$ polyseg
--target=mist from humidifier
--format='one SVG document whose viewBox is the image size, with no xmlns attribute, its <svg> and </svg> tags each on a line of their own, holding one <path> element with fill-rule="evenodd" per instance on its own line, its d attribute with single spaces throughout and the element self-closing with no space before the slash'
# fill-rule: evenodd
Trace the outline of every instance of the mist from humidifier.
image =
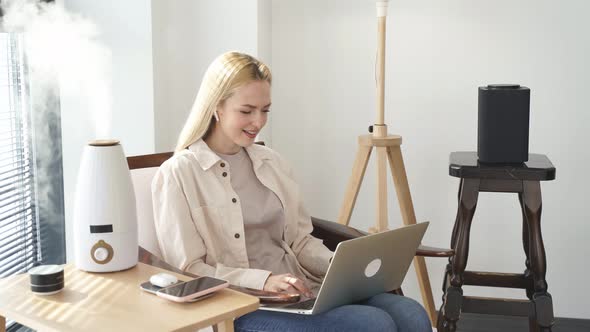
<svg viewBox="0 0 590 332">
<path fill-rule="evenodd" d="M 23 36 L 25 54 L 29 72 L 33 111 L 42 109 L 46 111 L 46 105 L 53 100 L 65 99 L 79 107 L 80 112 L 89 112 L 95 125 L 95 132 L 93 138 L 101 139 L 111 137 L 112 105 L 112 67 L 110 50 L 100 43 L 99 31 L 94 23 L 80 15 L 68 12 L 61 4 L 24 0 L 2 0 L 1 5 L 4 14 L 1 24 L 0 30 L 7 32 L 20 32 Z"/>
</svg>

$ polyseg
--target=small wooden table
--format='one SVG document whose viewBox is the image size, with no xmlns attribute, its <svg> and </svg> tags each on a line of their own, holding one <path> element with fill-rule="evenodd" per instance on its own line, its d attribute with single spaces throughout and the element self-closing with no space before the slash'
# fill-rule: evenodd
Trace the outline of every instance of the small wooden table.
<svg viewBox="0 0 590 332">
<path fill-rule="evenodd" d="M 451 246 L 456 255 L 450 258 L 446 269 L 443 287 L 443 302 L 438 319 L 438 332 L 455 332 L 461 312 L 508 315 L 515 316 L 529 316 L 530 331 L 550 331 L 554 321 L 551 295 L 547 292 L 546 271 L 546 258 L 540 225 L 542 201 L 541 196 L 540 181 L 547 181 L 555 179 L 555 168 L 545 155 L 529 154 L 529 160 L 521 164 L 479 164 L 476 152 L 455 152 L 450 155 L 449 174 L 460 179 L 457 215 L 451 239 Z M 523 247 L 526 257 L 524 273 L 517 274 L 465 271 L 469 249 L 470 228 L 475 211 L 479 192 L 518 193 L 523 218 L 522 231 Z M 517 300 L 463 296 L 462 285 L 517 288 L 525 289 L 528 300 Z"/>
<path fill-rule="evenodd" d="M 141 263 L 126 271 L 108 273 L 90 273 L 77 270 L 73 265 L 65 265 L 65 287 L 60 293 L 46 296 L 35 295 L 30 291 L 28 274 L 22 274 L 0 279 L 0 332 L 5 332 L 5 318 L 18 322 L 36 330 L 49 331 L 192 331 L 216 324 L 219 331 L 233 331 L 233 319 L 256 310 L 259 306 L 258 298 L 228 289 L 220 291 L 212 297 L 193 303 L 175 303 L 148 293 L 140 289 L 139 284 L 148 280 L 151 275 L 161 272 L 174 273 Z M 189 280 L 186 276 L 175 274 L 181 280 Z"/>
</svg>

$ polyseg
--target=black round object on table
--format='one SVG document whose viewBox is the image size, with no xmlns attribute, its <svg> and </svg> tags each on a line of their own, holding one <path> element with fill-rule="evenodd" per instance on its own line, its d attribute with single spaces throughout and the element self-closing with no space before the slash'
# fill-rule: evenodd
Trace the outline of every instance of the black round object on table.
<svg viewBox="0 0 590 332">
<path fill-rule="evenodd" d="M 43 295 L 49 295 L 54 294 L 62 290 L 64 286 L 64 270 L 62 266 L 58 265 L 41 265 L 32 268 L 28 271 L 30 278 L 31 291 L 36 294 Z"/>
</svg>

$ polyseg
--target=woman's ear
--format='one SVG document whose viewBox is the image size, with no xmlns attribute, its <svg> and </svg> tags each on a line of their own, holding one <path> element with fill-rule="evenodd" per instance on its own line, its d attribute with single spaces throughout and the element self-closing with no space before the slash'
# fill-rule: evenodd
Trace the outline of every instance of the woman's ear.
<svg viewBox="0 0 590 332">
<path fill-rule="evenodd" d="M 214 116 L 217 122 L 219 122 L 220 118 L 219 120 L 219 116 L 217 111 L 218 110 L 214 111 Z"/>
</svg>

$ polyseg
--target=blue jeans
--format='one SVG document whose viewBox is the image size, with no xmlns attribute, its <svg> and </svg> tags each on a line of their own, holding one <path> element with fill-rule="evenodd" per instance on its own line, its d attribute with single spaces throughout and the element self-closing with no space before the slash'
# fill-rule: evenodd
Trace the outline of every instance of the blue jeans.
<svg viewBox="0 0 590 332">
<path fill-rule="evenodd" d="M 420 304 L 410 298 L 387 293 L 383 293 L 356 304 L 341 306 L 317 315 L 305 315 L 259 310 L 241 317 L 234 322 L 235 331 L 246 332 L 273 331 L 332 331 L 336 332 L 353 331 L 373 331 L 412 332 L 432 332 L 431 324 L 426 312 Z"/>
</svg>

